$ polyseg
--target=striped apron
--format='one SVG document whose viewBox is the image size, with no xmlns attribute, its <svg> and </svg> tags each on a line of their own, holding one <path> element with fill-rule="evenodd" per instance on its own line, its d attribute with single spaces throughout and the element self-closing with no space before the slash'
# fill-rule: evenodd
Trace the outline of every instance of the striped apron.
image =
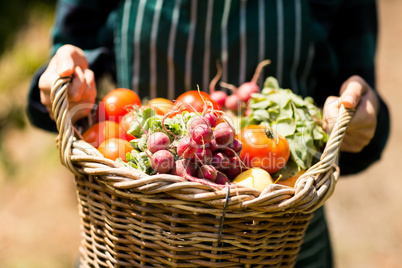
<svg viewBox="0 0 402 268">
<path fill-rule="evenodd" d="M 259 82 L 261 86 L 265 77 L 272 76 L 277 78 L 281 87 L 290 88 L 296 93 L 305 96 L 311 95 L 311 86 L 313 82 L 311 70 L 315 54 L 311 19 L 308 1 L 297 0 L 143 0 L 127 0 L 122 2 L 118 12 L 118 26 L 115 30 L 115 49 L 117 65 L 117 86 L 133 89 L 142 98 L 164 97 L 172 100 L 185 91 L 200 89 L 208 92 L 210 80 L 217 74 L 217 61 L 221 64 L 223 72 L 221 80 L 236 86 L 251 79 L 258 63 L 265 59 L 271 59 L 271 64 L 263 69 Z M 332 267 L 331 249 L 323 207 L 316 212 L 308 229 L 304 243 L 298 259 L 297 267 Z"/>
</svg>

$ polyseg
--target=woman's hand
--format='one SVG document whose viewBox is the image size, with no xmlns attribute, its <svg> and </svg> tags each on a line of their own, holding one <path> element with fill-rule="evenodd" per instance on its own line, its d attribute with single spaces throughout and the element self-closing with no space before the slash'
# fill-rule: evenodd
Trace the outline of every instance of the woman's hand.
<svg viewBox="0 0 402 268">
<path fill-rule="evenodd" d="M 323 128 L 329 133 L 332 129 L 338 118 L 339 108 L 342 103 L 347 108 L 355 108 L 356 110 L 345 134 L 341 147 L 341 151 L 356 153 L 360 152 L 364 147 L 368 145 L 374 135 L 377 124 L 377 116 L 379 108 L 379 100 L 373 89 L 366 83 L 364 79 L 359 76 L 352 76 L 342 84 L 340 91 L 340 97 L 331 96 L 327 98 L 324 107 L 324 121 Z"/>
<path fill-rule="evenodd" d="M 80 48 L 70 45 L 64 45 L 58 49 L 55 55 L 51 60 L 47 68 L 40 78 L 38 86 L 40 90 L 41 102 L 47 109 L 51 118 L 53 119 L 53 115 L 51 106 L 50 93 L 51 89 L 55 82 L 60 77 L 66 77 L 72 75 L 73 79 L 68 92 L 69 109 L 72 114 L 72 121 L 74 122 L 79 119 L 83 118 L 89 114 L 95 102 L 96 96 L 96 89 L 94 73 L 88 69 L 88 63 L 84 53 Z"/>
</svg>

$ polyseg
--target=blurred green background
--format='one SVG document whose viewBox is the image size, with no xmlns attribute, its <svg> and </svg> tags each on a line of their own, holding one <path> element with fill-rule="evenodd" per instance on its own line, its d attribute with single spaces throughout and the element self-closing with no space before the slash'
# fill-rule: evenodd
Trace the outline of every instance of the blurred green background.
<svg viewBox="0 0 402 268">
<path fill-rule="evenodd" d="M 33 1 L 13 0 L 15 1 L 0 1 L 0 268 L 45 268 L 74 267 L 77 258 L 80 235 L 79 220 L 73 177 L 60 163 L 55 141 L 56 135 L 34 128 L 28 123 L 25 112 L 29 83 L 34 72 L 48 60 L 50 43 L 49 35 L 51 30 L 55 6 L 55 0 Z M 390 107 L 393 120 L 390 140 L 382 160 L 366 171 L 358 175 L 344 178 L 339 181 L 335 193 L 327 203 L 326 208 L 334 244 L 336 267 L 371 268 L 384 267 L 391 268 L 402 267 L 402 216 L 402 181 L 399 174 L 399 168 L 402 163 L 400 153 L 402 146 L 402 121 L 398 118 L 402 111 L 401 101 L 402 69 L 402 0 L 379 0 L 380 30 L 377 61 L 378 87 Z"/>
<path fill-rule="evenodd" d="M 3 167 L 10 176 L 15 170 L 15 164 L 7 155 L 3 138 L 8 130 L 13 129 L 24 129 L 27 123 L 24 115 L 27 83 L 35 70 L 46 61 L 49 42 L 48 32 L 53 19 L 54 10 L 56 1 L 52 0 L 40 1 L 17 0 L 15 1 L 0 1 L 0 8 L 1 12 L 0 19 L 0 98 L 1 102 L 0 111 L 0 157 Z"/>
</svg>

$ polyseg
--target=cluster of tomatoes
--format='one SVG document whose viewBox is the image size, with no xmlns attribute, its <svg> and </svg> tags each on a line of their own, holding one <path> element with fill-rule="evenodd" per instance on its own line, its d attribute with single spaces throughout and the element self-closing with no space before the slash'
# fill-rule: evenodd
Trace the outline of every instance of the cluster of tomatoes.
<svg viewBox="0 0 402 268">
<path fill-rule="evenodd" d="M 126 128 L 129 123 L 128 120 L 128 111 L 127 107 L 135 105 L 141 105 L 141 101 L 137 94 L 129 89 L 117 88 L 106 95 L 98 105 L 96 113 L 96 123 L 83 133 L 82 138 L 88 143 L 99 150 L 105 157 L 113 160 L 120 158 L 125 161 L 125 154 L 133 149 L 132 148 L 129 142 L 134 138 L 127 133 Z"/>
<path fill-rule="evenodd" d="M 132 121 L 136 120 L 134 116 L 130 111 L 136 105 L 140 107 L 142 104 L 140 99 L 136 93 L 128 89 L 118 88 L 108 93 L 102 100 L 98 106 L 96 116 L 97 122 L 84 132 L 82 136 L 84 140 L 96 148 L 107 158 L 114 160 L 120 158 L 126 162 L 126 153 L 133 149 L 129 141 L 136 138 L 127 133 Z M 252 125 L 244 128 L 238 133 L 236 138 L 243 143 L 243 148 L 241 152 L 240 157 L 246 166 L 251 167 L 258 167 L 264 169 L 270 173 L 274 173 L 283 167 L 288 160 L 290 154 L 289 147 L 286 139 L 262 126 Z M 165 115 L 171 111 L 178 102 L 182 105 L 181 112 L 183 110 L 202 112 L 207 101 L 213 104 L 215 110 L 220 110 L 219 105 L 214 102 L 207 93 L 198 91 L 189 91 L 179 96 L 175 102 L 162 98 L 152 99 L 144 105 L 142 107 L 152 107 L 158 115 Z"/>
</svg>

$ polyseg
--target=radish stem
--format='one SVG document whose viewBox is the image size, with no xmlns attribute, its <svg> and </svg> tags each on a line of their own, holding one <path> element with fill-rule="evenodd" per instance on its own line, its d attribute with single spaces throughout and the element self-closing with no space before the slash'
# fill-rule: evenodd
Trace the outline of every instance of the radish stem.
<svg viewBox="0 0 402 268">
<path fill-rule="evenodd" d="M 211 94 L 215 92 L 215 88 L 217 83 L 221 77 L 222 75 L 222 68 L 218 60 L 217 61 L 216 63 L 217 67 L 217 73 L 213 79 L 211 81 L 209 87 L 209 91 L 210 91 L 209 93 Z"/>
<path fill-rule="evenodd" d="M 272 62 L 268 59 L 266 60 L 265 60 L 259 63 L 255 71 L 254 76 L 253 76 L 251 81 L 249 82 L 252 82 L 256 84 L 260 75 L 261 72 L 263 68 L 264 67 Z"/>
<path fill-rule="evenodd" d="M 221 81 L 220 84 L 221 87 L 226 88 L 232 91 L 233 94 L 236 94 L 237 90 L 237 89 L 234 85 Z"/>
</svg>

